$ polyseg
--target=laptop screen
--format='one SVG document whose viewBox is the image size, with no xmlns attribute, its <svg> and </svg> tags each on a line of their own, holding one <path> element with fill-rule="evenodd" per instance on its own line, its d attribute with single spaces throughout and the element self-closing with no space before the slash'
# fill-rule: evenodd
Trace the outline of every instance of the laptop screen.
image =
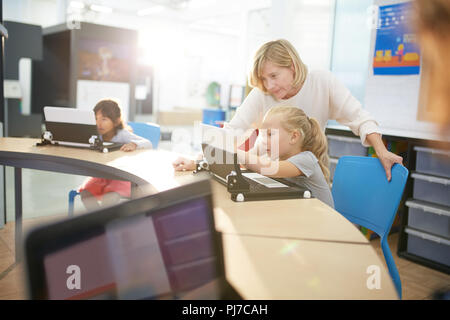
<svg viewBox="0 0 450 320">
<path fill-rule="evenodd" d="M 52 107 L 46 106 L 44 109 L 46 131 L 51 132 L 53 141 L 61 144 L 85 146 L 89 144 L 89 139 L 93 136 L 98 136 L 95 118 L 95 115 L 93 111 L 83 110 L 72 108 Z"/>
<path fill-rule="evenodd" d="M 226 178 L 230 173 L 230 172 L 235 170 L 234 159 L 234 154 L 230 152 L 214 147 L 214 146 L 203 143 L 202 146 L 203 155 L 208 163 L 210 172 L 214 174 L 218 178 L 226 183 Z"/>
<path fill-rule="evenodd" d="M 220 299 L 223 291 L 223 282 L 224 272 L 221 247 L 218 240 L 214 225 L 210 193 L 201 195 L 182 201 L 170 201 L 178 198 L 188 189 L 177 188 L 178 192 L 168 191 L 162 196 L 155 196 L 134 200 L 101 212 L 95 212 L 38 230 L 28 236 L 26 245 L 27 261 L 31 298 L 47 299 Z M 191 185 L 191 191 L 195 189 L 195 185 Z"/>
</svg>

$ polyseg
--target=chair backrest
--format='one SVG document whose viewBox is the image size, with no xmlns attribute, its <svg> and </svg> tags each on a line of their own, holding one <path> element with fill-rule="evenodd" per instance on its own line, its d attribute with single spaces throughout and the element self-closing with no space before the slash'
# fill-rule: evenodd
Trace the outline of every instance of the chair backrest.
<svg viewBox="0 0 450 320">
<path fill-rule="evenodd" d="M 388 183 L 384 169 L 378 158 L 349 156 L 345 156 L 340 158 L 336 167 L 333 180 L 332 193 L 336 210 L 352 222 L 370 229 L 382 237 L 389 232 L 396 214 L 408 176 L 408 171 L 403 165 L 395 164 L 392 168 L 392 179 Z"/>
<path fill-rule="evenodd" d="M 158 147 L 158 146 L 160 138 L 160 126 L 156 124 L 151 123 L 135 122 L 128 122 L 127 124 L 133 129 L 133 133 L 137 135 L 147 139 L 151 141 L 154 150 Z"/>
</svg>

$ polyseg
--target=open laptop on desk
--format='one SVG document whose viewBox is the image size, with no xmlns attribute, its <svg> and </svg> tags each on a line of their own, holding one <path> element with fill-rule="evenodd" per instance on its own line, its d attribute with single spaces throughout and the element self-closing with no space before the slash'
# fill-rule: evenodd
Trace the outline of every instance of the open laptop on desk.
<svg viewBox="0 0 450 320">
<path fill-rule="evenodd" d="M 225 276 L 221 236 L 215 229 L 210 182 L 204 175 L 193 177 L 191 182 L 177 188 L 124 203 L 50 225 L 39 227 L 29 233 L 25 241 L 25 261 L 30 299 L 232 299 L 240 297 L 227 282 Z"/>
<path fill-rule="evenodd" d="M 46 106 L 44 109 L 45 124 L 47 137 L 51 144 L 78 147 L 90 148 L 96 146 L 93 141 L 97 138 L 97 142 L 99 137 L 97 130 L 95 116 L 94 112 L 89 110 L 83 110 L 72 108 L 54 107 Z M 111 151 L 120 149 L 123 144 L 119 144 L 110 142 L 102 142 L 101 146 L 101 150 L 105 149 Z"/>
<path fill-rule="evenodd" d="M 226 186 L 231 194 L 231 200 L 236 201 L 271 200 L 292 199 L 296 199 L 311 196 L 311 192 L 306 188 L 281 178 L 270 178 L 241 167 L 237 160 L 237 157 L 232 140 L 235 139 L 226 130 L 206 125 L 202 125 L 202 148 L 204 159 L 206 160 L 209 172 L 215 179 Z M 232 173 L 235 177 L 235 179 L 238 183 L 230 187 L 229 177 Z M 240 187 L 236 186 L 240 183 Z"/>
</svg>

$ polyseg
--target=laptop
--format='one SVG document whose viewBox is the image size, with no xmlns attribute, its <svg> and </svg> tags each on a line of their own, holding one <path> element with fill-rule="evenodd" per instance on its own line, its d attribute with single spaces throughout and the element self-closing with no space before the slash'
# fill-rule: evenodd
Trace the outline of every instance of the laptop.
<svg viewBox="0 0 450 320">
<path fill-rule="evenodd" d="M 109 151 L 118 150 L 123 144 L 108 142 L 100 142 L 97 130 L 94 110 L 82 110 L 74 108 L 53 107 L 47 106 L 44 109 L 45 124 L 46 130 L 51 135 L 46 137 L 50 142 L 51 144 L 75 147 L 93 148 L 98 149 L 104 152 Z M 97 137 L 97 143 L 93 142 Z"/>
<path fill-rule="evenodd" d="M 221 236 L 215 229 L 212 198 L 209 178 L 206 174 L 193 177 L 184 185 L 167 191 L 122 203 L 118 205 L 34 229 L 27 235 L 24 245 L 26 278 L 28 286 L 29 298 L 34 299 L 240 299 L 239 294 L 226 282 Z"/>
<path fill-rule="evenodd" d="M 270 178 L 255 172 L 246 169 L 242 169 L 237 159 L 237 153 L 232 153 L 206 144 L 202 144 L 205 159 L 208 163 L 209 172 L 216 180 L 226 186 L 231 195 L 231 200 L 239 202 L 243 201 L 274 200 L 307 198 L 311 198 L 311 191 L 306 187 L 281 178 Z M 223 159 L 233 159 L 232 162 L 220 163 L 215 162 L 218 154 L 222 154 Z M 234 182 L 230 182 L 230 178 L 234 178 Z"/>
<path fill-rule="evenodd" d="M 208 165 L 208 169 L 211 175 L 218 181 L 227 187 L 233 201 L 277 200 L 286 199 L 295 199 L 307 197 L 311 197 L 310 189 L 282 178 L 270 178 L 260 174 L 241 167 L 237 159 L 237 153 L 233 151 L 234 147 L 233 142 L 233 134 L 229 134 L 226 130 L 204 125 L 202 128 L 202 147 L 203 155 Z M 233 175 L 234 181 L 230 186 L 229 176 Z"/>
</svg>

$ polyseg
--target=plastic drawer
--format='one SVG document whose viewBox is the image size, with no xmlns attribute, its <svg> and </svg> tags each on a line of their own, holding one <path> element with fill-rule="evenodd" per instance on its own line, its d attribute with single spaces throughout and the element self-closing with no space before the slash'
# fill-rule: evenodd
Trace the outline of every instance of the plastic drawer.
<svg viewBox="0 0 450 320">
<path fill-rule="evenodd" d="M 418 229 L 440 236 L 442 236 L 446 238 L 450 238 L 450 208 L 436 205 L 421 201 L 415 200 L 406 200 L 406 206 L 409 207 L 408 214 L 408 226 L 413 228 Z"/>
<path fill-rule="evenodd" d="M 405 231 L 407 234 L 408 239 L 407 244 L 407 252 L 445 265 L 450 267 L 450 240 L 439 237 L 432 235 L 416 230 L 409 228 L 405 228 Z"/>
<path fill-rule="evenodd" d="M 439 177 L 425 175 L 416 173 L 412 173 L 411 176 L 414 180 L 413 194 L 413 198 L 437 204 L 446 206 L 450 206 L 450 179 Z"/>
<path fill-rule="evenodd" d="M 439 150 L 428 148 L 415 146 L 414 149 L 417 153 L 416 162 L 416 171 L 418 172 L 430 174 L 438 176 L 446 177 L 450 177 L 450 152 L 448 151 Z"/>
<path fill-rule="evenodd" d="M 331 182 L 333 180 L 334 174 L 338 161 L 338 159 L 336 158 L 330 158 L 329 161 L 330 178 Z"/>
<path fill-rule="evenodd" d="M 327 135 L 328 141 L 328 149 L 330 157 L 340 158 L 339 157 L 348 155 L 353 156 L 367 156 L 367 152 L 368 152 L 367 148 L 362 145 L 360 140 L 355 138 L 346 137 L 331 135 Z"/>
</svg>

